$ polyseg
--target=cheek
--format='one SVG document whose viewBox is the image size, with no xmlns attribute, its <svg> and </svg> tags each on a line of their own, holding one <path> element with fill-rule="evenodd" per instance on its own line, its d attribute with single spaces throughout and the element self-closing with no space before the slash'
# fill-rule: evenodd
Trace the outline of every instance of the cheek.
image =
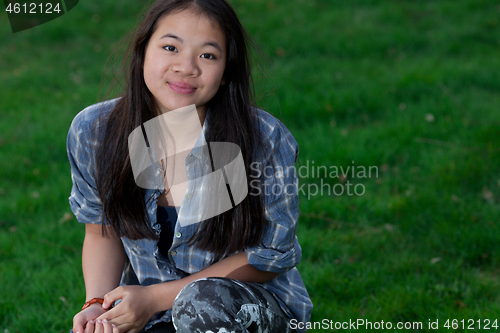
<svg viewBox="0 0 500 333">
<path fill-rule="evenodd" d="M 150 63 L 147 57 L 146 58 L 143 65 L 143 70 L 142 72 L 144 80 L 147 86 L 150 76 Z"/>
<path fill-rule="evenodd" d="M 211 81 L 213 82 L 214 88 L 214 89 L 218 90 L 219 86 L 224 84 L 225 82 L 224 77 L 223 79 L 224 70 L 219 68 L 220 69 L 214 70 L 211 74 Z"/>
<path fill-rule="evenodd" d="M 158 68 L 153 61 L 145 61 L 145 63 L 143 69 L 143 76 L 145 83 L 149 90 L 153 89 L 155 85 L 156 84 L 154 83 L 158 81 Z"/>
<path fill-rule="evenodd" d="M 152 87 L 152 82 L 151 77 L 149 73 L 148 68 L 145 66 L 143 70 L 143 78 L 146 86 L 151 93 Z"/>
<path fill-rule="evenodd" d="M 162 65 L 160 61 L 158 61 L 158 58 L 154 53 L 150 52 L 146 52 L 143 68 L 143 74 L 146 80 L 146 76 L 150 78 L 151 79 L 156 77 L 160 71 L 161 69 L 161 65 Z"/>
</svg>

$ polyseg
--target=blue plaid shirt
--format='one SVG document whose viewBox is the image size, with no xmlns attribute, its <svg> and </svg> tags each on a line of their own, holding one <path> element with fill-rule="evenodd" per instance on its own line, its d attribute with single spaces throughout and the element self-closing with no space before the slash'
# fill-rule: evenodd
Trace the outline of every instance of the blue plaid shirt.
<svg viewBox="0 0 500 333">
<path fill-rule="evenodd" d="M 266 177 L 265 214 L 267 224 L 261 245 L 245 249 L 249 263 L 260 270 L 281 273 L 275 278 L 261 285 L 274 294 L 285 313 L 291 318 L 301 322 L 306 322 L 310 320 L 312 304 L 296 266 L 301 260 L 301 249 L 296 236 L 297 223 L 299 212 L 297 191 L 293 194 L 270 190 L 277 184 L 282 190 L 289 184 L 297 185 L 297 176 L 295 172 L 282 172 L 274 177 Z M 122 236 L 122 240 L 128 259 L 128 263 L 122 275 L 121 285 L 135 284 L 148 285 L 175 280 L 199 271 L 209 266 L 213 258 L 213 254 L 187 245 L 198 225 L 189 222 L 197 217 L 191 214 L 189 198 L 202 197 L 204 187 L 191 179 L 196 179 L 195 170 L 203 170 L 203 156 L 194 149 L 186 158 L 186 170 L 189 181 L 187 191 L 179 211 L 172 244 L 166 258 L 158 251 L 157 242 L 149 239 L 131 240 Z M 71 175 L 73 184 L 69 200 L 72 211 L 80 223 L 102 224 L 102 205 L 97 191 L 95 179 L 95 153 L 98 145 L 102 143 L 103 130 L 99 120 L 110 112 L 116 103 L 117 99 L 90 106 L 79 113 L 72 122 L 67 139 L 67 150 L 71 168 Z M 272 165 L 275 170 L 289 170 L 294 166 L 298 152 L 298 145 L 289 131 L 281 122 L 265 111 L 257 110 L 256 114 L 264 143 L 269 145 L 270 154 L 260 162 L 264 165 Z M 157 199 L 164 189 L 160 165 L 158 165 L 158 180 L 156 189 L 146 190 L 147 210 L 152 226 L 159 236 L 160 226 L 156 219 Z M 171 310 L 154 315 L 146 329 L 158 322 L 171 320 Z M 205 145 L 204 135 L 201 135 L 194 148 Z M 203 126 L 203 133 L 207 132 L 209 110 Z"/>
</svg>

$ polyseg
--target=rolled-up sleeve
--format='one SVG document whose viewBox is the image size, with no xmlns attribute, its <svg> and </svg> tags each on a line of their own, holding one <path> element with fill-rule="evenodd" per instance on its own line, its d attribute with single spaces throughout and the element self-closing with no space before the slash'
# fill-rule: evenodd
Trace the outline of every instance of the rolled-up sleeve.
<svg viewBox="0 0 500 333">
<path fill-rule="evenodd" d="M 276 120 L 278 122 L 274 128 L 267 142 L 271 145 L 265 162 L 263 166 L 261 179 L 264 185 L 261 190 L 265 198 L 265 212 L 266 226 L 261 245 L 245 249 L 248 261 L 251 265 L 260 270 L 278 273 L 284 273 L 296 266 L 300 261 L 302 252 L 296 236 L 297 223 L 299 215 L 298 192 L 298 180 L 295 165 L 298 154 L 298 146 L 294 138 L 285 126 Z"/>
<path fill-rule="evenodd" d="M 102 223 L 102 205 L 98 193 L 96 185 L 94 167 L 95 169 L 94 155 L 96 140 L 92 138 L 92 129 L 90 124 L 85 118 L 85 109 L 75 117 L 70 127 L 67 139 L 67 151 L 71 169 L 72 187 L 69 201 L 71 209 L 77 219 L 81 223 L 87 223 L 98 224 Z"/>
</svg>

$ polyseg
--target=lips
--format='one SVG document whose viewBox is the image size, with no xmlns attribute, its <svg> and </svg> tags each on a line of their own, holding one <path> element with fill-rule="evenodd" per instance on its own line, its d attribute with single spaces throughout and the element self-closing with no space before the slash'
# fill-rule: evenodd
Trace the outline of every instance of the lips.
<svg viewBox="0 0 500 333">
<path fill-rule="evenodd" d="M 168 82 L 169 87 L 174 91 L 181 94 L 189 94 L 193 93 L 196 89 L 196 87 L 194 87 L 189 84 L 181 82 Z"/>
</svg>

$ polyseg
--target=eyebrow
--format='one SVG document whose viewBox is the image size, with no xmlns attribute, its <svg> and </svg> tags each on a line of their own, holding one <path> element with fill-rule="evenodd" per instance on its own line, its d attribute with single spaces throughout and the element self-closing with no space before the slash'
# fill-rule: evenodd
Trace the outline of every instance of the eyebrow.
<svg viewBox="0 0 500 333">
<path fill-rule="evenodd" d="M 159 39 L 168 38 L 172 38 L 177 40 L 181 43 L 185 42 L 183 40 L 183 39 L 173 34 L 169 33 L 168 33 L 164 35 Z M 207 42 L 202 45 L 203 46 L 211 46 L 218 50 L 221 54 L 222 52 L 223 54 L 222 49 L 218 43 L 214 42 Z"/>
</svg>

